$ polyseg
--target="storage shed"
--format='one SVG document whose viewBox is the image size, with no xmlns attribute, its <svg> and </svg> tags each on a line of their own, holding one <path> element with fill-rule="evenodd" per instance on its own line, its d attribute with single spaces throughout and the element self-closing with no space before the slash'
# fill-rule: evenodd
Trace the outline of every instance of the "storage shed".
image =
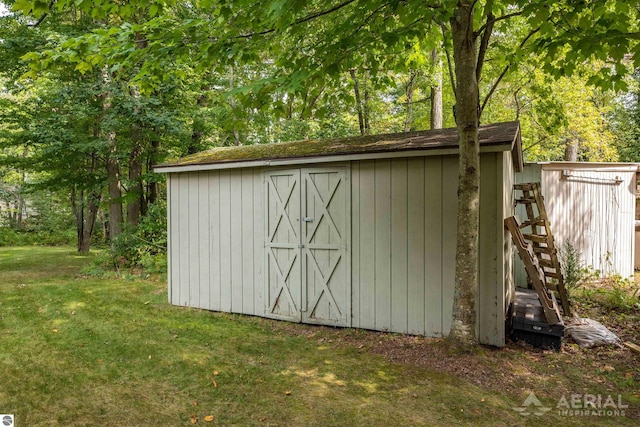
<svg viewBox="0 0 640 427">
<path fill-rule="evenodd" d="M 171 304 L 300 322 L 387 331 L 437 337 L 447 335 L 451 327 L 455 268 L 458 155 L 456 128 L 440 130 L 359 137 L 218 148 L 156 167 L 157 172 L 167 173 L 169 241 L 169 300 Z M 514 206 L 512 189 L 516 171 L 522 167 L 519 123 L 511 122 L 481 126 L 480 133 L 481 167 L 481 220 L 479 250 L 478 336 L 482 343 L 501 346 L 505 343 L 505 315 L 513 291 L 512 244 L 503 227 L 503 218 L 513 214 Z"/>
<path fill-rule="evenodd" d="M 515 174 L 517 182 L 540 182 L 551 227 L 557 247 L 561 250 L 566 243 L 570 242 L 582 256 L 584 266 L 599 271 L 604 275 L 618 274 L 624 277 L 634 276 L 634 260 L 637 250 L 635 238 L 636 194 L 637 173 L 640 169 L 638 164 L 628 163 L 549 162 L 525 165 L 523 172 Z M 518 286 L 526 286 L 526 274 L 518 259 L 516 273 L 516 282 Z M 526 216 L 521 211 L 520 216 Z"/>
</svg>

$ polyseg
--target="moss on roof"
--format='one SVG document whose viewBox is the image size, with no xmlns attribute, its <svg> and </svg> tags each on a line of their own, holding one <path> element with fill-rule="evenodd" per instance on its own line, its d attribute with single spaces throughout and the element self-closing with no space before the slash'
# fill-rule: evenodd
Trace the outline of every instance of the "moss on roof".
<svg viewBox="0 0 640 427">
<path fill-rule="evenodd" d="M 343 138 L 323 139 L 266 144 L 261 144 L 216 148 L 191 155 L 182 158 L 156 167 L 165 167 L 253 161 L 264 160 L 288 159 L 368 153 L 378 153 L 449 148 L 456 149 L 458 145 L 456 128 L 438 130 L 376 135 L 360 136 Z M 507 122 L 481 126 L 479 132 L 480 146 L 494 145 L 513 144 L 519 133 L 519 122 Z"/>
</svg>

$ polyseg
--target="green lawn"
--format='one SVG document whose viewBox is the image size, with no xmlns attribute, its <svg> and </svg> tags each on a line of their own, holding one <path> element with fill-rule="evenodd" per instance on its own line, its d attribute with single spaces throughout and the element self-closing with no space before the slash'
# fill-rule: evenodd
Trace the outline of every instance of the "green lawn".
<svg viewBox="0 0 640 427">
<path fill-rule="evenodd" d="M 585 418 L 562 415 L 555 408 L 543 416 L 521 416 L 516 410 L 532 390 L 547 406 L 554 406 L 558 396 L 553 387 L 577 393 L 621 394 L 630 407 L 626 417 L 589 417 L 587 424 L 610 425 L 638 425 L 638 359 L 632 359 L 631 376 L 621 371 L 623 380 L 617 383 L 614 376 L 599 377 L 579 363 L 591 363 L 588 355 L 542 352 L 520 347 L 499 350 L 483 349 L 473 356 L 472 369 L 486 369 L 487 381 L 477 371 L 470 375 L 432 368 L 428 363 L 393 362 L 393 357 L 377 354 L 380 347 L 399 346 L 386 352 L 407 351 L 414 341 L 427 348 L 438 347 L 438 342 L 377 333 L 287 324 L 264 319 L 173 307 L 167 304 L 166 285 L 160 278 L 97 278 L 80 275 L 81 268 L 91 262 L 91 257 L 78 256 L 71 248 L 0 248 L 0 414 L 15 414 L 18 426 L 157 426 L 202 425 L 327 426 L 574 425 L 585 425 Z M 213 422 L 204 421 L 207 415 L 215 416 Z M 614 371 L 624 369 L 612 362 Z M 425 359 L 436 353 L 425 351 Z M 530 364 L 541 364 L 527 372 Z"/>
</svg>

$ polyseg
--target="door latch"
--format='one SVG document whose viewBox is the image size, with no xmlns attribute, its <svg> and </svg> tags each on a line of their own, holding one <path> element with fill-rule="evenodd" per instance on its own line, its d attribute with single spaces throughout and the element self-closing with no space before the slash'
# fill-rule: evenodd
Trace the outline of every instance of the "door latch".
<svg viewBox="0 0 640 427">
<path fill-rule="evenodd" d="M 312 222 L 313 220 L 313 218 L 309 217 L 304 217 L 301 219 L 305 222 Z"/>
</svg>

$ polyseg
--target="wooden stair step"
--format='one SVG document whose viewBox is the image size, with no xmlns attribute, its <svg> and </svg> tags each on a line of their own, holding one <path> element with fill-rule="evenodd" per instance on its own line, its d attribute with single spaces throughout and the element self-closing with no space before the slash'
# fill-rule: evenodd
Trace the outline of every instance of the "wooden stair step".
<svg viewBox="0 0 640 427">
<path fill-rule="evenodd" d="M 535 226 L 540 226 L 547 227 L 547 220 L 545 219 L 535 219 L 537 220 L 529 221 L 522 222 L 520 228 L 524 228 L 525 227 L 534 225 Z"/>
<path fill-rule="evenodd" d="M 526 190 L 530 191 L 534 188 L 533 183 L 523 183 L 519 184 L 515 184 L 513 187 L 517 190 Z"/>
<path fill-rule="evenodd" d="M 543 267 L 554 268 L 556 267 L 556 263 L 553 262 L 553 260 L 549 260 L 540 258 L 538 258 L 539 264 Z"/>
<path fill-rule="evenodd" d="M 515 199 L 516 203 L 523 204 L 532 204 L 536 203 L 536 202 L 535 198 L 526 198 L 522 199 Z"/>
<path fill-rule="evenodd" d="M 533 250 L 535 251 L 533 252 L 548 254 L 550 255 L 554 253 L 553 249 L 546 247 L 544 247 L 534 246 Z"/>
<path fill-rule="evenodd" d="M 546 235 L 532 234 L 523 234 L 524 239 L 534 242 L 539 243 L 547 243 L 548 241 L 548 236 Z"/>
</svg>

